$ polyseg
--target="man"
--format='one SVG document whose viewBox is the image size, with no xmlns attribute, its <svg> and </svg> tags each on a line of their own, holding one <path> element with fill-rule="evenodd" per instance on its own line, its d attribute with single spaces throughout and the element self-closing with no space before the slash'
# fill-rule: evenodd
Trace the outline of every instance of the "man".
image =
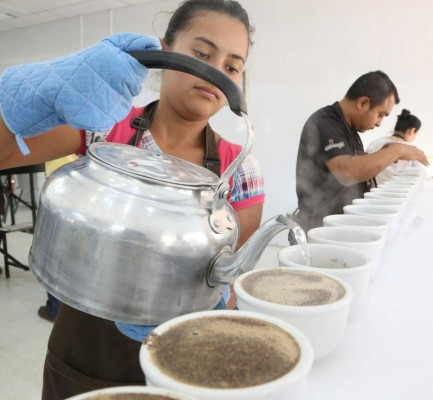
<svg viewBox="0 0 433 400">
<path fill-rule="evenodd" d="M 343 213 L 343 207 L 351 203 L 353 199 L 363 197 L 364 192 L 369 191 L 374 177 L 389 165 L 399 160 L 416 160 L 428 166 L 427 158 L 424 153 L 416 147 L 397 143 L 388 145 L 376 153 L 366 154 L 358 132 L 363 132 L 380 126 L 383 118 L 389 115 L 394 105 L 400 102 L 396 87 L 386 74 L 381 71 L 374 71 L 363 75 L 354 82 L 342 100 L 318 110 L 308 118 L 302 132 L 298 151 L 296 173 L 296 186 L 298 201 L 298 207 L 293 216 L 305 231 L 322 225 L 323 217 L 330 214 Z"/>
</svg>

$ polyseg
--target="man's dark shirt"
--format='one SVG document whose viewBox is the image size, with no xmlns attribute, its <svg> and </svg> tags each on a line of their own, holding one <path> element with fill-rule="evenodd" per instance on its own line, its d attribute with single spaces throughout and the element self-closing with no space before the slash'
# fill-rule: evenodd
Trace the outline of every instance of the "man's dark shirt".
<svg viewBox="0 0 433 400">
<path fill-rule="evenodd" d="M 296 173 L 296 186 L 299 212 L 296 219 L 305 230 L 322 225 L 324 215 L 343 213 L 343 207 L 351 203 L 353 199 L 363 197 L 363 193 L 369 190 L 368 182 L 364 182 L 347 187 L 340 184 L 326 165 L 327 161 L 337 156 L 344 155 L 357 155 L 364 154 L 363 145 L 357 131 L 350 128 L 347 123 L 337 101 L 331 106 L 327 106 L 315 112 L 306 122 L 302 132 L 298 151 Z"/>
</svg>

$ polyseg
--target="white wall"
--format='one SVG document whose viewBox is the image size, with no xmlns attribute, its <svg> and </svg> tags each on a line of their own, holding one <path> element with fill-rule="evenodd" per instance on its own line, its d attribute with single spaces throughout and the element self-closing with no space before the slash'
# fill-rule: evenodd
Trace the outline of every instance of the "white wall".
<svg viewBox="0 0 433 400">
<path fill-rule="evenodd" d="M 416 143 L 433 156 L 433 104 L 430 100 L 433 89 L 433 3 L 429 0 L 269 0 L 243 0 L 243 4 L 256 28 L 255 43 L 248 64 L 249 81 L 248 96 L 249 115 L 253 122 L 255 130 L 254 154 L 259 158 L 265 174 L 267 195 L 264 220 L 275 214 L 291 211 L 296 207 L 295 180 L 295 164 L 299 137 L 304 122 L 313 111 L 343 97 L 350 84 L 361 74 L 376 69 L 384 70 L 397 85 L 402 101 L 385 121 L 382 127 L 362 136 L 366 145 L 373 138 L 389 134 L 395 123 L 397 115 L 404 106 L 422 119 L 423 126 Z M 165 12 L 170 11 L 178 4 L 177 0 L 160 0 L 141 5 L 133 6 L 13 31 L 0 33 L 0 71 L 9 65 L 63 55 L 88 45 L 111 33 L 123 31 L 132 31 L 162 36 L 168 16 Z M 219 117 L 214 122 L 216 129 L 233 142 L 244 143 L 243 120 L 234 117 L 227 119 Z M 232 113 L 224 110 L 223 117 Z"/>
</svg>

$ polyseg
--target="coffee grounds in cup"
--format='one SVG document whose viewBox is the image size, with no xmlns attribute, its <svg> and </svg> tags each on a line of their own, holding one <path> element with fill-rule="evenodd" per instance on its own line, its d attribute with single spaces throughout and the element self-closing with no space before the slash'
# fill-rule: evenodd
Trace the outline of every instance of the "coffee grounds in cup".
<svg viewBox="0 0 433 400">
<path fill-rule="evenodd" d="M 215 316 L 193 319 L 179 324 L 160 335 L 152 333 L 145 340 L 151 354 L 152 361 L 163 373 L 180 382 L 197 386 L 224 389 L 241 388 L 263 384 L 274 380 L 286 374 L 295 367 L 300 357 L 300 348 L 294 338 L 287 332 L 276 325 L 262 320 L 246 317 Z"/>
<path fill-rule="evenodd" d="M 313 306 L 329 304 L 339 300 L 345 295 L 345 290 L 343 286 L 333 278 L 315 272 L 291 270 L 291 268 L 277 269 L 263 269 L 247 276 L 242 280 L 241 287 L 248 293 L 256 298 L 276 304 L 295 306 Z"/>
</svg>

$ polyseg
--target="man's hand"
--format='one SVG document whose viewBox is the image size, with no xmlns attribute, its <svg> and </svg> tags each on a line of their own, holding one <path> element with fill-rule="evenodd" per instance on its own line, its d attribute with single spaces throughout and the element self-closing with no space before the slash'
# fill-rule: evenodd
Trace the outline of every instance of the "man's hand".
<svg viewBox="0 0 433 400">
<path fill-rule="evenodd" d="M 427 157 L 423 151 L 416 147 L 412 145 L 409 145 L 400 143 L 396 143 L 394 144 L 390 144 L 387 146 L 391 147 L 398 146 L 398 150 L 400 155 L 398 159 L 400 160 L 417 161 L 421 163 L 426 166 L 430 165 L 429 164 Z"/>
</svg>

